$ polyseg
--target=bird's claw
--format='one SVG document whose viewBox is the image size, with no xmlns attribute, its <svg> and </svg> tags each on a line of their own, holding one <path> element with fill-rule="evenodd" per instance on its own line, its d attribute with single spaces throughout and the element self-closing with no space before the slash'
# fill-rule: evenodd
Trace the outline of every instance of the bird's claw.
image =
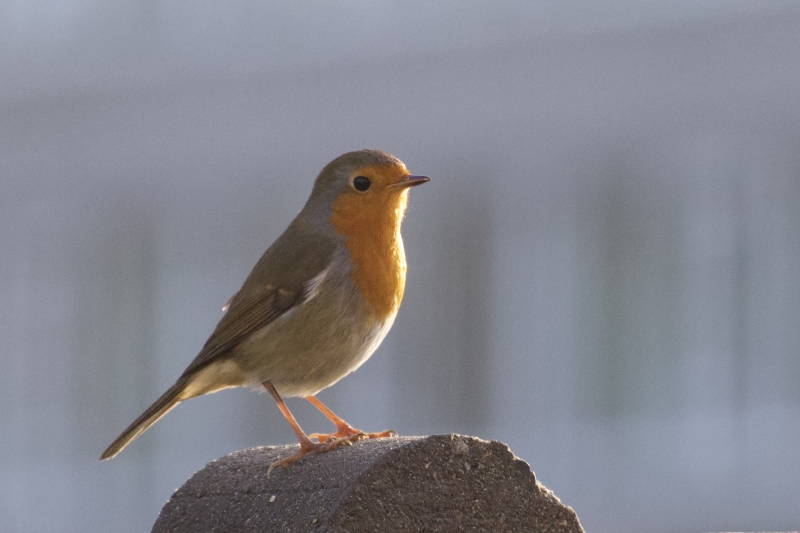
<svg viewBox="0 0 800 533">
<path fill-rule="evenodd" d="M 315 433 L 308 435 L 310 439 L 315 439 L 320 443 L 325 443 L 343 440 L 351 442 L 356 442 L 365 439 L 371 439 L 393 437 L 399 436 L 395 430 L 390 430 L 374 433 L 367 433 L 351 427 L 342 427 L 335 433 L 325 434 Z"/>
<path fill-rule="evenodd" d="M 298 461 L 306 455 L 313 452 L 318 453 L 322 453 L 334 450 L 344 445 L 352 445 L 352 442 L 346 439 L 314 443 L 310 441 L 306 443 L 302 443 L 300 448 L 295 454 L 291 456 L 272 463 L 269 467 L 267 473 L 268 479 L 271 473 L 276 466 L 280 466 L 284 468 L 288 468 L 292 464 Z"/>
<path fill-rule="evenodd" d="M 339 441 L 345 441 L 351 444 L 363 438 L 368 438 L 366 433 L 359 431 L 345 433 L 341 432 L 326 434 L 314 433 L 307 436 L 311 439 L 316 439 L 318 443 L 327 443 Z"/>
</svg>

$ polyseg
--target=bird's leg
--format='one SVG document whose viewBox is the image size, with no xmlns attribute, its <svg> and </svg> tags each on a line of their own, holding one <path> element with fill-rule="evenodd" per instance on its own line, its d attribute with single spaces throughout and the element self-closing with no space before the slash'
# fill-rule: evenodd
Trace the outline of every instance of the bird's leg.
<svg viewBox="0 0 800 533">
<path fill-rule="evenodd" d="M 355 442 L 355 441 L 367 438 L 381 438 L 397 436 L 396 432 L 392 430 L 388 430 L 377 433 L 366 433 L 354 428 L 334 413 L 326 406 L 313 396 L 307 396 L 306 399 L 328 418 L 337 428 L 337 433 L 323 434 L 315 433 L 308 436 L 310 438 L 316 438 L 319 443 L 329 443 L 343 440 Z"/>
<path fill-rule="evenodd" d="M 297 461 L 305 455 L 311 452 L 315 452 L 320 453 L 334 450 L 343 445 L 350 445 L 351 441 L 346 439 L 328 442 L 320 442 L 314 443 L 310 439 L 304 432 L 270 381 L 264 381 L 262 384 L 275 400 L 278 407 L 294 431 L 300 443 L 300 450 L 295 454 L 289 457 L 273 463 L 268 468 L 268 477 L 274 467 L 279 466 L 286 468 L 291 464 Z"/>
</svg>

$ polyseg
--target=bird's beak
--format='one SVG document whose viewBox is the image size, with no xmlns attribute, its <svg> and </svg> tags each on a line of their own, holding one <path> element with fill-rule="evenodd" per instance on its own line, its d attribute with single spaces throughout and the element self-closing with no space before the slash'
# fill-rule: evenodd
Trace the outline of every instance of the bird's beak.
<svg viewBox="0 0 800 533">
<path fill-rule="evenodd" d="M 400 181 L 391 185 L 391 187 L 400 190 L 416 186 L 430 181 L 429 177 L 425 176 L 407 175 Z"/>
</svg>

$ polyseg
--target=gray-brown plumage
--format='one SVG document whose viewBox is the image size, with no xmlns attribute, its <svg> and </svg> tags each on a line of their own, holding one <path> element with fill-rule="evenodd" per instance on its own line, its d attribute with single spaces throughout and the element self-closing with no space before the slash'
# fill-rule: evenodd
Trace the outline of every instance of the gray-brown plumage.
<svg viewBox="0 0 800 533">
<path fill-rule="evenodd" d="M 372 149 L 344 154 L 327 165 L 318 176 L 309 200 L 289 227 L 262 256 L 238 292 L 228 301 L 227 311 L 202 349 L 173 386 L 127 428 L 105 451 L 100 459 L 110 459 L 181 401 L 230 387 L 249 386 L 258 389 L 270 390 L 301 441 L 302 453 L 334 449 L 338 444 L 310 442 L 283 405 L 280 396 L 305 396 L 338 426 L 337 434 L 325 435 L 325 440 L 354 440 L 368 435 L 353 429 L 312 397 L 358 367 L 373 353 L 392 325 L 402 297 L 405 280 L 405 257 L 399 232 L 409 187 L 428 181 L 426 177 L 410 176 L 402 163 L 389 154 Z"/>
</svg>

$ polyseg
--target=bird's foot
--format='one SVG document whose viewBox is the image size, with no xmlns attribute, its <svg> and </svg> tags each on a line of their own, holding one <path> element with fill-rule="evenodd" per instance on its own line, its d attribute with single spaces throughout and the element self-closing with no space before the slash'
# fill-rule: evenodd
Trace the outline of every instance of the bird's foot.
<svg viewBox="0 0 800 533">
<path fill-rule="evenodd" d="M 267 478 L 275 466 L 280 466 L 287 469 L 291 464 L 296 462 L 309 453 L 322 453 L 334 450 L 344 445 L 353 445 L 349 439 L 341 439 L 324 442 L 319 442 L 315 443 L 309 440 L 300 442 L 300 449 L 293 455 L 287 458 L 272 463 L 268 469 Z"/>
<path fill-rule="evenodd" d="M 337 442 L 343 440 L 351 442 L 355 442 L 364 439 L 369 439 L 393 437 L 399 436 L 394 430 L 388 430 L 376 433 L 367 433 L 347 425 L 340 425 L 336 433 L 323 434 L 317 433 L 310 434 L 308 438 L 317 439 L 318 443 L 326 443 Z"/>
</svg>

